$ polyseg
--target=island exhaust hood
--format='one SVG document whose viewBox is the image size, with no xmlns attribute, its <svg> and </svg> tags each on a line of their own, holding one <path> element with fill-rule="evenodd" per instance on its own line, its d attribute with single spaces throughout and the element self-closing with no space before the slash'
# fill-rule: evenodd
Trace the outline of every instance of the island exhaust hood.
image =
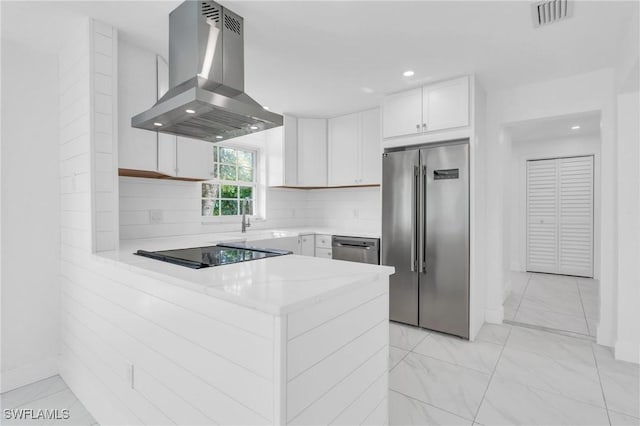
<svg viewBox="0 0 640 426">
<path fill-rule="evenodd" d="M 187 0 L 169 14 L 169 91 L 150 109 L 133 117 L 131 123 L 132 127 L 217 142 L 283 125 L 283 116 L 266 110 L 244 92 L 244 73 L 243 18 L 213 1 L 197 1 Z"/>
</svg>

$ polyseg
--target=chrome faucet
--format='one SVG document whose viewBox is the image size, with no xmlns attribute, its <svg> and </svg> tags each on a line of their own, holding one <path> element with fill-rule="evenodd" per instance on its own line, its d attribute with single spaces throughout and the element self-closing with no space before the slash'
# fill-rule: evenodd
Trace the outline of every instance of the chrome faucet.
<svg viewBox="0 0 640 426">
<path fill-rule="evenodd" d="M 241 201 L 242 215 L 241 232 L 244 233 L 246 232 L 246 228 L 251 226 L 250 219 L 249 217 L 246 217 L 246 212 L 248 204 L 249 198 L 245 198 Z"/>
</svg>

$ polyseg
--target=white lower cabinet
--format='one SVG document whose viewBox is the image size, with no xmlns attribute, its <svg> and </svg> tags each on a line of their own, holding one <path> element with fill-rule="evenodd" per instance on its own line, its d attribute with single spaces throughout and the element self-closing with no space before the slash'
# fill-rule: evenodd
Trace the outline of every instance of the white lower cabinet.
<svg viewBox="0 0 640 426">
<path fill-rule="evenodd" d="M 325 248 L 316 248 L 315 258 L 316 257 L 332 259 L 332 251 L 329 247 L 329 249 Z"/>
<path fill-rule="evenodd" d="M 315 257 L 329 258 L 330 260 L 332 257 L 332 236 L 324 234 L 317 234 L 315 237 Z"/>
<path fill-rule="evenodd" d="M 294 254 L 301 254 L 299 239 L 299 237 L 286 237 L 254 241 L 250 241 L 246 244 L 253 246 L 265 248 L 290 251 Z"/>
<path fill-rule="evenodd" d="M 309 256 L 313 257 L 315 254 L 315 234 L 304 234 L 299 237 L 300 243 L 300 254 L 304 256 Z"/>
</svg>

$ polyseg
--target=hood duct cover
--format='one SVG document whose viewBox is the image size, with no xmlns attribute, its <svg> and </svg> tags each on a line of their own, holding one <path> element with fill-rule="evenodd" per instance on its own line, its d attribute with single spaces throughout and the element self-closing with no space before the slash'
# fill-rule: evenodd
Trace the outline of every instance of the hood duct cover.
<svg viewBox="0 0 640 426">
<path fill-rule="evenodd" d="M 133 117 L 131 122 L 133 127 L 217 142 L 283 125 L 283 116 L 266 110 L 244 92 L 244 73 L 243 18 L 212 1 L 191 1 L 187 0 L 171 12 L 169 34 L 169 90 L 152 108 Z"/>
</svg>

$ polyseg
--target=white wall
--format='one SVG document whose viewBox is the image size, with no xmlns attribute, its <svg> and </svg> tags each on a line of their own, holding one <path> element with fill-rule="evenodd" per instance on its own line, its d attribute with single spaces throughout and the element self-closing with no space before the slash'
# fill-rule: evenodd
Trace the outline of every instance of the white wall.
<svg viewBox="0 0 640 426">
<path fill-rule="evenodd" d="M 491 93 L 488 98 L 487 127 L 490 144 L 486 153 L 488 159 L 487 166 L 490 172 L 487 184 L 487 216 L 490 221 L 487 231 L 491 237 L 487 248 L 493 255 L 487 259 L 487 312 L 497 311 L 502 303 L 509 265 L 505 260 L 504 250 L 505 232 L 503 228 L 505 180 L 501 172 L 492 170 L 508 167 L 510 141 L 505 127 L 524 121 L 597 111 L 601 113 L 601 206 L 600 250 L 601 304 L 600 323 L 598 331 L 598 342 L 608 346 L 614 346 L 616 333 L 615 304 L 617 269 L 616 174 L 616 128 L 614 81 L 613 69 L 604 69 L 570 77 L 527 85 Z"/>
<path fill-rule="evenodd" d="M 618 245 L 617 336 L 615 352 L 617 358 L 640 363 L 640 311 L 637 306 L 640 301 L 640 274 L 637 269 L 640 262 L 640 125 L 640 98 L 639 91 L 617 95 L 618 128 L 618 226 L 619 232 Z"/>
<path fill-rule="evenodd" d="M 594 155 L 594 274 L 594 278 L 598 278 L 600 260 L 599 256 L 600 176 L 599 171 L 600 141 L 597 135 L 581 136 L 553 139 L 526 141 L 519 141 L 512 139 L 509 169 L 509 178 L 506 183 L 508 195 L 505 200 L 508 211 L 507 219 L 505 223 L 505 231 L 509 236 L 506 250 L 509 254 L 509 266 L 512 271 L 525 271 L 526 267 L 526 160 L 587 155 Z"/>
<path fill-rule="evenodd" d="M 56 55 L 48 52 L 37 51 L 2 37 L 2 44 L 2 248 L 2 392 L 56 374 L 59 328 L 59 251 L 60 231 L 59 166 L 57 160 L 59 151 L 58 63 Z"/>
</svg>

